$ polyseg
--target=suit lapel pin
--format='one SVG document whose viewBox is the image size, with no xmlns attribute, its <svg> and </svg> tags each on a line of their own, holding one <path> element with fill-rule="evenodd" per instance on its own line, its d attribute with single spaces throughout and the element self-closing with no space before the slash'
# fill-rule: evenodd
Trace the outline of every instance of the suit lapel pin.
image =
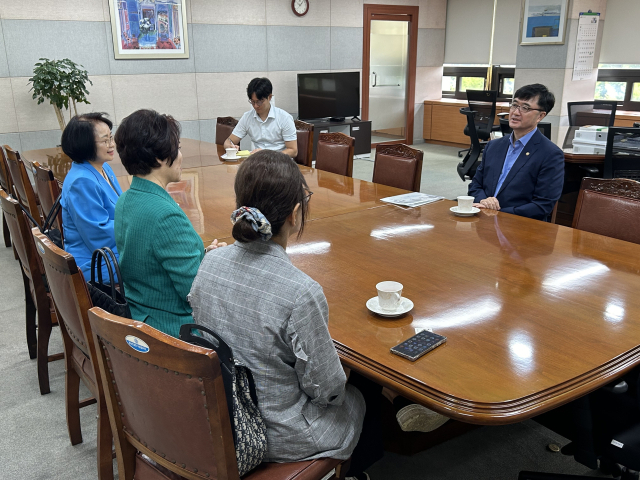
<svg viewBox="0 0 640 480">
<path fill-rule="evenodd" d="M 526 152 L 526 156 L 528 156 L 530 153 L 531 152 Z"/>
</svg>

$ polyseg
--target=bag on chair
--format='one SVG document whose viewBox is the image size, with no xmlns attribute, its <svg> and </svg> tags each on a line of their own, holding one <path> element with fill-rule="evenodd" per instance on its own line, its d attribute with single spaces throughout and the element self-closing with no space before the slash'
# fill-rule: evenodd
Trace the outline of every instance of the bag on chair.
<svg viewBox="0 0 640 480">
<path fill-rule="evenodd" d="M 87 284 L 93 305 L 99 307 L 108 312 L 119 316 L 125 318 L 131 319 L 131 312 L 126 298 L 119 268 L 118 262 L 112 250 L 108 246 L 94 251 L 92 255 L 91 264 L 91 275 L 90 280 Z M 103 258 L 109 274 L 109 285 L 103 284 L 102 273 L 102 262 Z M 120 291 L 117 290 L 115 285 L 114 268 L 118 279 L 120 280 Z M 97 269 L 98 274 L 98 278 L 96 282 L 95 273 Z"/>
<path fill-rule="evenodd" d="M 45 220 L 41 230 L 44 235 L 60 249 L 64 249 L 62 237 L 60 230 L 52 227 L 54 220 L 58 214 L 61 207 L 60 204 L 61 193 L 56 200 Z M 19 202 L 20 206 L 29 219 L 33 224 L 35 226 L 39 227 L 39 223 L 35 220 L 27 209 Z"/>
<path fill-rule="evenodd" d="M 239 473 L 240 477 L 260 464 L 266 456 L 267 446 L 266 427 L 257 406 L 258 402 L 252 375 L 250 370 L 233 358 L 232 350 L 219 336 L 209 329 L 201 325 L 193 324 L 185 324 L 180 327 L 179 338 L 183 341 L 214 350 L 218 356 L 220 363 L 228 409 L 232 428 Z M 211 336 L 211 341 L 192 333 L 192 330 L 199 330 Z"/>
</svg>

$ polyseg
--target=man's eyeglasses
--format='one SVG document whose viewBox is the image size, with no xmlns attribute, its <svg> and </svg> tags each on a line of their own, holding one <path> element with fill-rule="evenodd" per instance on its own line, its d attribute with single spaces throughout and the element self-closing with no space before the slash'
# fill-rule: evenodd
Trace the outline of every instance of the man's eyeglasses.
<svg viewBox="0 0 640 480">
<path fill-rule="evenodd" d="M 250 99 L 247 101 L 253 106 L 258 107 L 258 108 L 262 106 L 262 104 L 267 100 L 265 99 L 257 101 L 254 101 Z"/>
<path fill-rule="evenodd" d="M 101 140 L 96 143 L 101 144 L 107 147 L 109 147 L 114 141 L 114 140 L 113 136 L 109 136 L 107 139 Z"/>
<path fill-rule="evenodd" d="M 533 110 L 536 111 L 544 112 L 544 110 L 542 109 L 538 109 L 532 108 L 527 105 L 521 105 L 515 102 L 510 105 L 510 110 L 514 112 L 519 109 L 521 113 L 525 113 L 525 114 Z"/>
</svg>

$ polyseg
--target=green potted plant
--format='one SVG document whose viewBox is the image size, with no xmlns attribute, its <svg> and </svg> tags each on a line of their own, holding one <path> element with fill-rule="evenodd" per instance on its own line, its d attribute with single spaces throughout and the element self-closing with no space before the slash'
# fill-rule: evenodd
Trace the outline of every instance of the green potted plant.
<svg viewBox="0 0 640 480">
<path fill-rule="evenodd" d="M 87 99 L 88 91 L 85 86 L 87 82 L 92 85 L 91 81 L 88 77 L 88 73 L 83 67 L 66 58 L 62 60 L 51 60 L 41 57 L 34 67 L 34 75 L 28 81 L 32 84 L 33 100 L 37 99 L 38 105 L 48 99 L 54 108 L 61 130 L 65 129 L 66 123 L 63 113 L 63 108 L 70 110 L 70 118 L 73 114 L 77 115 L 76 103 L 91 104 Z M 69 108 L 70 100 L 73 106 L 73 112 Z"/>
</svg>

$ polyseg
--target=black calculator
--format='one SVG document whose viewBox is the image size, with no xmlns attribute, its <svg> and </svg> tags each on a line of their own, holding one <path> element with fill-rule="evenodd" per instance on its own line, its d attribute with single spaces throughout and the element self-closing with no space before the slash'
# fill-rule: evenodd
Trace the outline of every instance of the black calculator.
<svg viewBox="0 0 640 480">
<path fill-rule="evenodd" d="M 424 330 L 405 341 L 391 348 L 391 352 L 408 359 L 414 361 L 433 349 L 447 341 L 446 337 Z"/>
</svg>

